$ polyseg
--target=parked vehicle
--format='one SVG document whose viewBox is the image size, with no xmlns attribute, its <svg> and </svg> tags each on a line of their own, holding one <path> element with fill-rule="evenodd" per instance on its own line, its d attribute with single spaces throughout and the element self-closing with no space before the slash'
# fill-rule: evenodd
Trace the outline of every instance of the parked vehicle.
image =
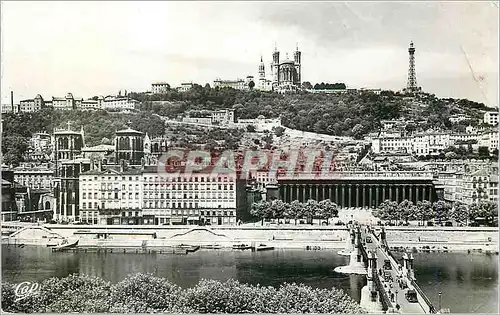
<svg viewBox="0 0 500 315">
<path fill-rule="evenodd" d="M 434 222 L 430 221 L 428 221 L 427 224 L 427 226 L 432 227 L 430 226 L 434 226 Z"/>
<path fill-rule="evenodd" d="M 372 243 L 372 240 L 370 236 L 366 237 L 366 243 Z"/>
<path fill-rule="evenodd" d="M 385 281 L 390 282 L 394 281 L 393 280 L 392 274 L 391 274 L 390 270 L 384 270 L 384 277 Z"/>
<path fill-rule="evenodd" d="M 389 259 L 385 259 L 384 262 L 384 267 L 383 265 L 384 270 L 390 270 L 392 269 L 391 264 Z"/>
<path fill-rule="evenodd" d="M 452 227 L 453 225 L 451 221 L 446 221 L 448 222 L 445 222 L 444 226 L 445 224 L 445 227 Z"/>
<path fill-rule="evenodd" d="M 415 290 L 408 290 L 405 294 L 405 296 L 406 300 L 410 303 L 418 303 L 418 300 L 417 295 Z"/>
</svg>

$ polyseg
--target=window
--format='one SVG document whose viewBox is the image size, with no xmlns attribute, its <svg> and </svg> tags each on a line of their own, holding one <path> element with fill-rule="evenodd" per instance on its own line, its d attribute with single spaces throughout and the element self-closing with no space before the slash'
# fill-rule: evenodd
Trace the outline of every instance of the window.
<svg viewBox="0 0 500 315">
<path fill-rule="evenodd" d="M 88 208 L 91 209 L 92 209 L 92 204 L 90 201 L 88 204 Z"/>
<path fill-rule="evenodd" d="M 86 193 L 84 191 L 82 199 L 86 199 Z"/>
</svg>

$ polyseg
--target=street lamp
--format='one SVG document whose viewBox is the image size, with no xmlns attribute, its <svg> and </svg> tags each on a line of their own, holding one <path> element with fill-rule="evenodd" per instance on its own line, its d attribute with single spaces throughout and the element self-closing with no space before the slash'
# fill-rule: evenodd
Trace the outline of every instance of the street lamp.
<svg viewBox="0 0 500 315">
<path fill-rule="evenodd" d="M 438 296 L 439 298 L 439 300 L 438 309 L 439 307 L 438 311 L 442 310 L 441 309 L 441 300 L 442 292 L 439 292 Z"/>
<path fill-rule="evenodd" d="M 395 295 L 395 304 L 397 305 L 398 304 L 397 301 L 398 294 L 398 290 L 396 288 Z"/>
</svg>

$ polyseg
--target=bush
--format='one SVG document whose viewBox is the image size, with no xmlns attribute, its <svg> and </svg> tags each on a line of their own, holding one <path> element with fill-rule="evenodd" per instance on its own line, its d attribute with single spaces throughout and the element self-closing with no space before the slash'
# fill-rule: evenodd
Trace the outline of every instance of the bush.
<svg viewBox="0 0 500 315">
<path fill-rule="evenodd" d="M 39 293 L 15 302 L 14 285 L 7 283 L 2 284 L 2 311 L 29 313 L 39 312 L 66 313 L 155 313 L 159 312 L 170 313 L 358 313 L 363 312 L 358 304 L 341 290 L 335 289 L 316 289 L 300 284 L 284 284 L 278 288 L 242 284 L 235 280 L 223 282 L 212 280 L 202 280 L 194 287 L 184 290 L 165 279 L 146 274 L 132 275 L 112 286 L 101 278 L 76 275 L 71 275 L 65 278 L 53 278 L 43 281 Z"/>
<path fill-rule="evenodd" d="M 351 298 L 342 291 L 334 288 L 330 289 L 318 289 L 312 288 L 303 284 L 285 284 L 280 287 L 273 299 L 274 312 L 281 313 L 361 313 L 360 306 Z"/>
<path fill-rule="evenodd" d="M 171 312 L 176 311 L 176 307 L 181 289 L 163 278 L 156 277 L 150 274 L 139 274 L 127 276 L 127 278 L 113 286 L 111 290 L 111 303 L 110 312 L 129 313 L 127 312 L 140 313 L 163 312 Z"/>
<path fill-rule="evenodd" d="M 51 278 L 44 281 L 40 284 L 40 289 L 37 294 L 31 295 L 21 300 L 15 301 L 14 286 L 9 284 L 2 284 L 2 306 L 4 311 L 13 312 L 31 313 L 36 312 L 53 312 L 58 313 L 69 312 L 92 313 L 98 313 L 107 312 L 109 305 L 110 283 L 100 278 L 74 274 L 64 278 Z"/>
</svg>

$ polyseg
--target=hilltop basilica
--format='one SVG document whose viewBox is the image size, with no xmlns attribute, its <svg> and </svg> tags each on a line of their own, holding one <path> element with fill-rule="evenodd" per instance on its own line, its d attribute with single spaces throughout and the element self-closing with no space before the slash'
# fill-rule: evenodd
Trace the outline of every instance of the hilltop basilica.
<svg viewBox="0 0 500 315">
<path fill-rule="evenodd" d="M 271 72 L 271 79 L 266 78 L 265 66 L 261 56 L 261 62 L 259 66 L 259 70 L 258 81 L 256 85 L 256 88 L 267 91 L 273 90 L 281 93 L 294 92 L 301 88 L 301 52 L 299 51 L 297 46 L 295 51 L 293 53 L 293 60 L 289 59 L 287 53 L 286 59 L 280 62 L 280 53 L 276 48 L 272 55 Z"/>
</svg>

